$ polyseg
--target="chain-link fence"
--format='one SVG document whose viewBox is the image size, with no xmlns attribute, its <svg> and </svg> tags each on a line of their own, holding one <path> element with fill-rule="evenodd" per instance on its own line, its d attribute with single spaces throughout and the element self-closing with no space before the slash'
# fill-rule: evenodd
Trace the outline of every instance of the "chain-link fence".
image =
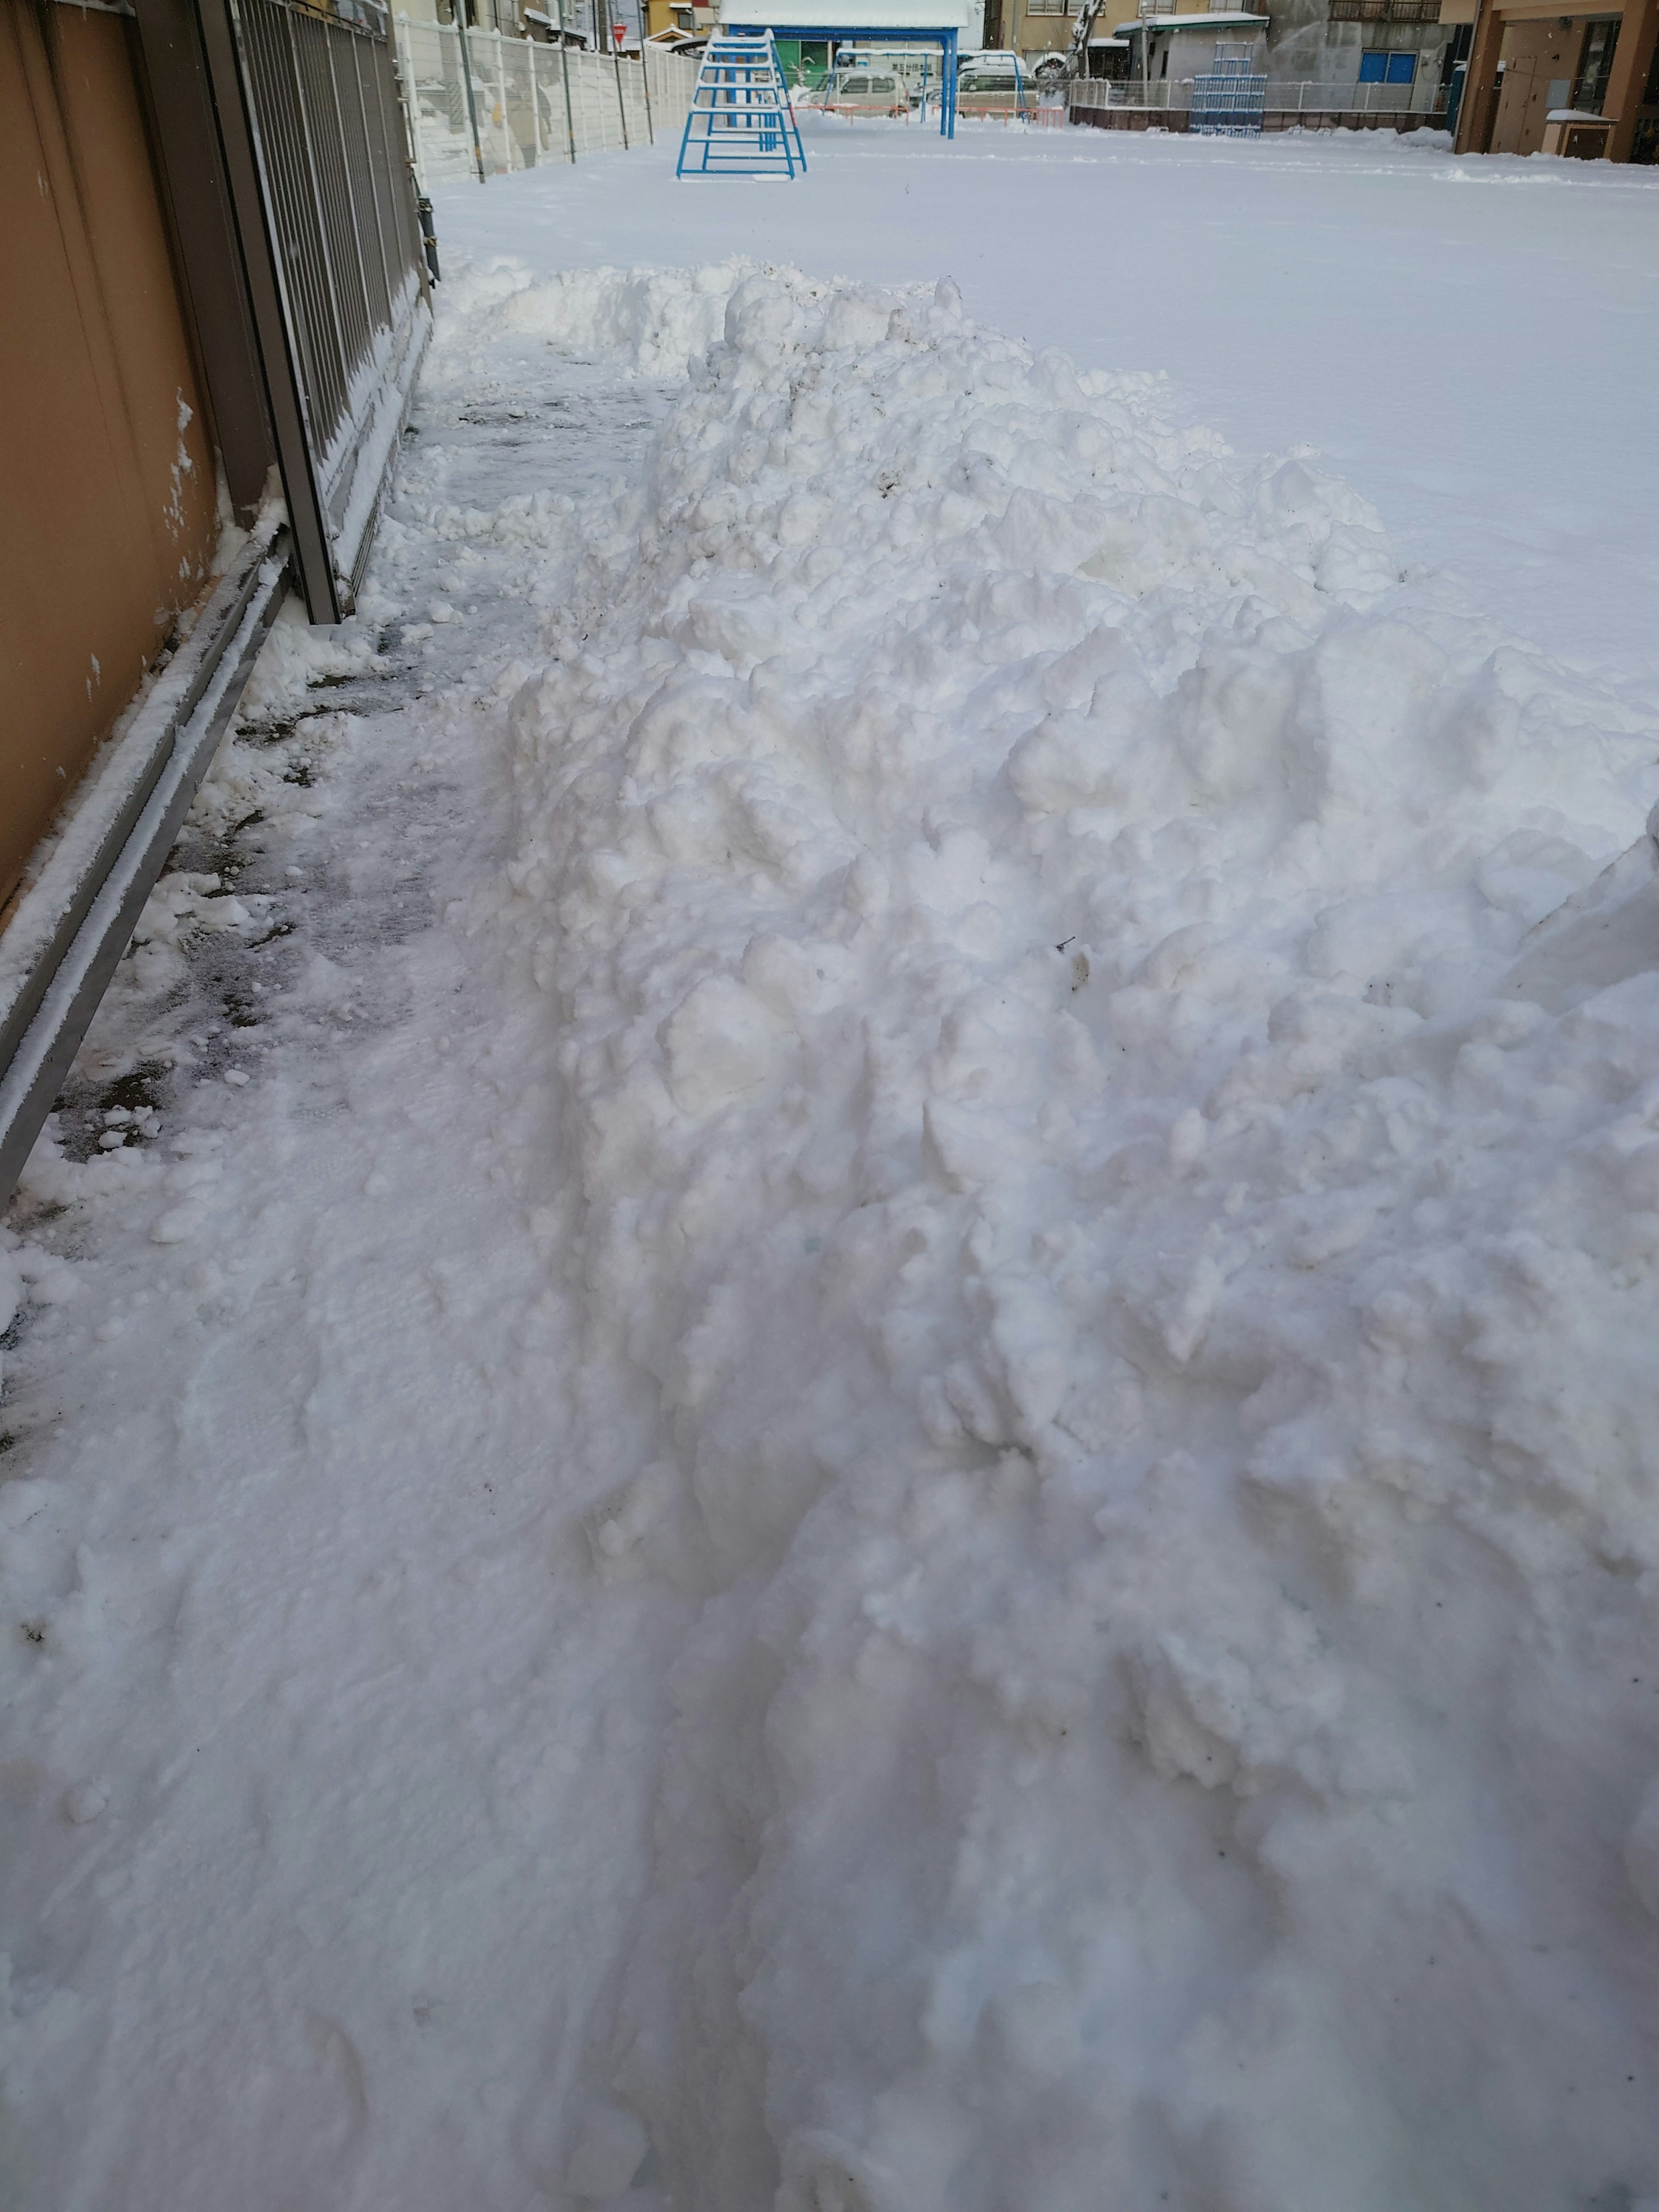
<svg viewBox="0 0 1659 2212">
<path fill-rule="evenodd" d="M 550 162 L 568 162 L 592 153 L 646 146 L 659 133 L 677 134 L 690 105 L 697 71 L 694 62 L 649 48 L 642 59 L 504 36 L 499 32 L 412 21 L 400 15 L 396 28 L 416 168 L 423 188 L 438 180 L 510 173 Z"/>
</svg>

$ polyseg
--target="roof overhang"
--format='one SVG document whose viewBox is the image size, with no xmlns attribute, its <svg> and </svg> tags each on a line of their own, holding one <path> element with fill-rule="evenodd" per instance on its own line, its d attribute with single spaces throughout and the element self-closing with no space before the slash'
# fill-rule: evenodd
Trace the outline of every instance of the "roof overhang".
<svg viewBox="0 0 1659 2212">
<path fill-rule="evenodd" d="M 950 0 L 726 0 L 721 12 L 724 28 L 771 27 L 780 36 L 816 38 L 859 36 L 870 41 L 924 37 L 937 40 L 947 34 L 962 38 L 964 7 Z"/>
<path fill-rule="evenodd" d="M 1164 15 L 1133 19 L 1115 27 L 1114 38 L 1121 38 L 1138 30 L 1149 32 L 1247 28 L 1266 32 L 1271 19 L 1267 15 L 1247 11 L 1218 11 L 1177 15 Z"/>
</svg>

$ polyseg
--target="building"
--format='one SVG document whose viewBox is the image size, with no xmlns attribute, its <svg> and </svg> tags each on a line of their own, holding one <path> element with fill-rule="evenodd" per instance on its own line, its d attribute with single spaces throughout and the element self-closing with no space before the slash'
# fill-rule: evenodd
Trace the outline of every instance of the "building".
<svg viewBox="0 0 1659 2212">
<path fill-rule="evenodd" d="M 121 7 L 50 4 L 0 9 L 0 471 L 9 506 L 0 543 L 0 662 L 8 711 L 0 720 L 0 1203 L 15 1181 L 221 738 L 290 580 L 317 623 L 337 623 L 355 603 L 428 332 L 435 248 L 423 246 L 390 39 L 378 12 L 251 0 L 125 0 Z"/>
<path fill-rule="evenodd" d="M 609 52 L 614 44 L 630 52 L 639 48 L 642 15 L 649 7 L 651 31 L 679 28 L 681 14 L 690 19 L 691 7 L 675 4 L 675 0 L 395 0 L 392 14 L 416 25 L 453 26 L 459 15 L 470 28 L 507 36 Z M 696 13 L 712 24 L 714 11 L 697 0 Z"/>
<path fill-rule="evenodd" d="M 1629 0 L 1576 15 L 1562 13 L 1561 0 L 1247 0 L 1195 9 L 1189 0 L 1140 0 L 1135 16 L 1111 26 L 1128 44 L 1126 83 L 1107 100 L 1073 97 L 1075 118 L 1109 126 L 1184 128 L 1191 80 L 1212 66 L 1218 45 L 1259 39 L 1253 64 L 1267 80 L 1263 127 L 1273 130 L 1309 124 L 1448 128 L 1460 153 L 1550 154 L 1650 163 L 1659 161 L 1659 0 Z M 1069 24 L 1044 12 L 1059 0 L 1000 0 L 1012 40 L 1027 52 L 1062 46 Z"/>
<path fill-rule="evenodd" d="M 1478 0 L 1212 0 L 1207 8 L 1188 0 L 1140 0 L 1135 16 L 1103 18 L 1125 49 L 1124 64 L 1088 72 L 1124 80 L 1107 98 L 1073 97 L 1076 119 L 1115 127 L 1186 128 L 1194 80 L 1213 71 L 1224 46 L 1228 64 L 1266 79 L 1262 128 L 1440 125 L 1454 114 Z M 1005 6 L 1026 6 L 1030 0 L 1004 0 Z"/>
<path fill-rule="evenodd" d="M 1271 24 L 1266 52 L 1271 102 L 1274 85 L 1318 87 L 1336 103 L 1347 95 L 1382 114 L 1395 111 L 1431 122 L 1444 113 L 1457 63 L 1467 52 L 1474 0 L 1270 0 Z"/>
<path fill-rule="evenodd" d="M 987 49 L 1016 52 L 1029 65 L 1038 66 L 1045 55 L 1063 53 L 1070 40 L 1073 27 L 1070 0 L 986 0 L 982 43 Z"/>
<path fill-rule="evenodd" d="M 1045 59 L 1051 58 L 1055 66 L 1070 45 L 1075 11 L 1069 0 L 985 0 L 983 43 L 987 49 L 1016 52 L 1032 71 L 1041 75 Z M 1127 50 L 1122 40 L 1110 33 L 1107 20 L 1112 10 L 1107 7 L 1097 20 L 1088 49 L 1087 75 L 1109 77 L 1121 73 Z"/>
<path fill-rule="evenodd" d="M 773 28 L 778 35 L 780 57 L 790 76 L 829 66 L 831 48 L 856 44 L 865 47 L 880 45 L 884 32 L 908 41 L 921 40 L 931 31 L 954 35 L 957 53 L 974 52 L 984 45 L 985 0 L 721 0 L 720 19 L 726 28 Z"/>
<path fill-rule="evenodd" d="M 1540 151 L 1650 164 L 1659 161 L 1659 0 L 1627 0 L 1625 6 L 1569 15 L 1537 0 L 1479 0 L 1466 86 L 1457 119 L 1458 152 L 1528 155 Z"/>
<path fill-rule="evenodd" d="M 718 10 L 710 0 L 646 0 L 648 36 L 659 39 L 672 33 L 704 39 L 718 27 Z"/>
<path fill-rule="evenodd" d="M 1236 50 L 1249 49 L 1249 65 L 1255 75 L 1265 73 L 1265 57 L 1270 18 L 1258 9 L 1218 8 L 1197 12 L 1154 7 L 1120 29 L 1127 46 L 1126 82 L 1132 94 L 1136 86 L 1167 91 L 1168 86 L 1183 84 L 1212 68 L 1218 42 Z"/>
</svg>

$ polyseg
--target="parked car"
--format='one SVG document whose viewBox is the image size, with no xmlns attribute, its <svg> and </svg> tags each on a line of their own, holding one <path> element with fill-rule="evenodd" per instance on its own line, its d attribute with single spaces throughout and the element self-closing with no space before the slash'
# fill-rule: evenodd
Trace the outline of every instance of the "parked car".
<svg viewBox="0 0 1659 2212">
<path fill-rule="evenodd" d="M 908 116 L 909 99 L 898 77 L 894 74 L 857 69 L 835 71 L 825 82 L 821 104 L 826 112 L 857 115 Z"/>
<path fill-rule="evenodd" d="M 925 91 L 936 95 L 939 84 L 940 55 L 936 50 L 922 45 L 902 46 L 865 45 L 861 42 L 855 46 L 841 46 L 834 56 L 834 71 L 868 71 L 873 76 L 892 76 L 898 80 L 900 91 L 913 107 L 919 102 Z"/>
<path fill-rule="evenodd" d="M 1017 56 L 997 53 L 972 58 L 971 63 L 959 72 L 957 82 L 957 112 L 963 117 L 994 118 L 1024 114 L 1028 105 L 1031 82 Z"/>
</svg>

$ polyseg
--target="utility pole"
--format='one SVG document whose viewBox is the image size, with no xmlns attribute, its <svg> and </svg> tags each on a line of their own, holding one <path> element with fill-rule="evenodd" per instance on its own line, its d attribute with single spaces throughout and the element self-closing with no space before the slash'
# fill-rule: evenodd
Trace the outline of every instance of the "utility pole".
<svg viewBox="0 0 1659 2212">
<path fill-rule="evenodd" d="M 1068 84 L 1085 70 L 1088 43 L 1099 15 L 1103 0 L 1079 0 L 1078 15 L 1064 58 L 1060 81 Z"/>
</svg>

